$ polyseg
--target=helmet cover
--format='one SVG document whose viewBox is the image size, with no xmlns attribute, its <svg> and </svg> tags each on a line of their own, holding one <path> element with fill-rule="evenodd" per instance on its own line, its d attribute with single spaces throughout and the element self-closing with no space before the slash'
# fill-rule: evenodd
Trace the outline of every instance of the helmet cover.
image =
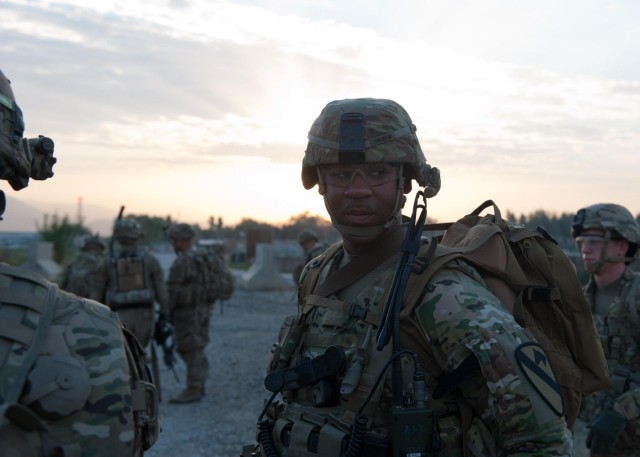
<svg viewBox="0 0 640 457">
<path fill-rule="evenodd" d="M 388 99 L 360 98 L 333 101 L 326 105 L 312 125 L 308 135 L 308 143 L 302 165 L 302 181 L 305 188 L 309 189 L 318 183 L 317 166 L 345 163 L 384 163 L 405 165 L 405 175 L 411 179 L 415 179 L 420 186 L 427 187 L 428 196 L 434 196 L 440 188 L 440 177 L 438 168 L 433 168 L 427 163 L 416 135 L 416 128 L 406 110 L 396 102 Z"/>
</svg>

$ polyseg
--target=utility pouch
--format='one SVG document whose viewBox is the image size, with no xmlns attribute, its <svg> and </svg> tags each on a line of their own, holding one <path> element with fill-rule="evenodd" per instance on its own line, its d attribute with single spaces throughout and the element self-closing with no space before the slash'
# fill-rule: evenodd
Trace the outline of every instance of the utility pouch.
<svg viewBox="0 0 640 457">
<path fill-rule="evenodd" d="M 145 287 L 143 258 L 133 258 L 127 257 L 123 258 L 117 259 L 117 278 L 118 290 L 124 292 L 146 288 Z"/>
<path fill-rule="evenodd" d="M 617 396 L 623 393 L 628 390 L 629 372 L 628 370 L 622 367 L 615 367 L 611 375 L 611 387 L 616 393 Z"/>
<path fill-rule="evenodd" d="M 286 317 L 281 326 L 278 338 L 278 341 L 273 350 L 273 354 L 268 371 L 272 371 L 279 368 L 283 368 L 287 366 L 291 357 L 296 350 L 300 341 L 303 332 L 304 326 L 303 324 L 299 322 L 299 317 L 296 315 L 291 315 Z"/>
</svg>

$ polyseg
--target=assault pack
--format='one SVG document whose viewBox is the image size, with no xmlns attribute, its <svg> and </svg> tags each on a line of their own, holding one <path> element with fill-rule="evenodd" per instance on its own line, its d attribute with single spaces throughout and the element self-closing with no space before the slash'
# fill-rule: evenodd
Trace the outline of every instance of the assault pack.
<svg viewBox="0 0 640 457">
<path fill-rule="evenodd" d="M 568 425 L 572 427 L 579 412 L 582 397 L 609 386 L 609 375 L 606 362 L 589 306 L 585 298 L 573 264 L 546 230 L 539 226 L 534 230 L 503 220 L 498 206 L 491 200 L 487 200 L 470 214 L 451 224 L 424 225 L 425 231 L 446 228 L 444 235 L 435 238 L 429 247 L 423 247 L 416 258 L 421 267 L 419 273 L 410 275 L 402 317 L 407 318 L 413 313 L 427 284 L 434 274 L 454 259 L 461 259 L 473 266 L 481 275 L 490 291 L 497 296 L 522 327 L 528 329 L 544 349 L 561 390 L 564 412 Z M 480 215 L 485 209 L 493 207 L 494 214 Z M 419 330 L 402 327 L 411 333 Z M 420 354 L 430 360 L 430 354 Z"/>
<path fill-rule="evenodd" d="M 428 283 L 435 273 L 456 259 L 464 260 L 477 270 L 492 293 L 497 296 L 522 327 L 528 329 L 544 349 L 561 390 L 563 411 L 568 424 L 572 428 L 579 411 L 582 397 L 609 386 L 609 373 L 588 303 L 585 298 L 573 264 L 545 229 L 539 226 L 534 230 L 513 224 L 502 218 L 500 210 L 492 200 L 487 200 L 470 214 L 453 223 L 424 225 L 424 231 L 445 232 L 428 243 L 424 240 L 413 262 L 404 295 L 404 305 L 401 312 L 401 346 L 417 353 L 422 365 L 426 367 L 437 367 L 428 345 L 415 344 L 423 339 L 413 317 L 414 310 L 419 304 Z M 442 396 L 473 373 L 475 368 L 468 365 L 458 373 L 431 373 L 442 379 L 433 397 Z M 301 298 L 314 289 L 321 267 L 305 270 L 298 292 Z M 342 243 L 336 243 L 315 261 L 323 266 L 341 247 Z M 488 207 L 493 207 L 494 214 L 480 215 Z"/>
<path fill-rule="evenodd" d="M 133 304 L 138 304 L 153 303 L 154 299 L 154 291 L 152 290 L 142 251 L 136 249 L 135 252 L 130 252 L 122 253 L 117 257 L 111 259 L 111 268 L 110 274 L 112 275 L 111 286 L 107 292 L 107 302 L 112 308 Z"/>
<path fill-rule="evenodd" d="M 219 299 L 223 301 L 230 298 L 234 290 L 235 281 L 233 275 L 217 252 L 211 248 L 199 248 L 189 251 L 196 262 L 198 273 L 198 282 L 203 289 L 205 300 L 208 303 L 212 303 Z"/>
</svg>

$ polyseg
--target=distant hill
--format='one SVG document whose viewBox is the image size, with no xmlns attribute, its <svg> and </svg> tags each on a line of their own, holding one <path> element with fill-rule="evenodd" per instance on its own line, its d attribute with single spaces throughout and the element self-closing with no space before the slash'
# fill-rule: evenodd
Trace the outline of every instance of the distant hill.
<svg viewBox="0 0 640 457">
<path fill-rule="evenodd" d="M 0 232 L 37 232 L 36 222 L 42 225 L 44 214 L 52 214 L 56 213 L 61 216 L 67 215 L 74 222 L 77 214 L 77 203 L 61 204 L 56 203 L 55 205 L 38 202 L 34 202 L 26 203 L 15 198 L 10 192 L 6 192 L 6 210 L 4 214 L 3 219 L 0 223 Z M 111 232 L 113 219 L 105 216 L 109 213 L 109 209 L 94 205 L 83 205 L 84 224 L 93 232 L 107 237 Z"/>
</svg>

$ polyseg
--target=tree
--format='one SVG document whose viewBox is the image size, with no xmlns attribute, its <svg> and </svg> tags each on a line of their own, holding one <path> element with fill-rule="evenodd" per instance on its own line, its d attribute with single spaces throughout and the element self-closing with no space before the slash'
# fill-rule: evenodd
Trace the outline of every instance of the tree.
<svg viewBox="0 0 640 457">
<path fill-rule="evenodd" d="M 74 254 L 72 247 L 74 238 L 81 235 L 89 234 L 91 232 L 80 223 L 72 223 L 67 215 L 60 217 L 55 213 L 51 216 L 44 213 L 42 226 L 36 222 L 36 227 L 38 232 L 44 241 L 53 242 L 53 259 L 60 264 L 64 264 L 67 257 Z"/>
</svg>

